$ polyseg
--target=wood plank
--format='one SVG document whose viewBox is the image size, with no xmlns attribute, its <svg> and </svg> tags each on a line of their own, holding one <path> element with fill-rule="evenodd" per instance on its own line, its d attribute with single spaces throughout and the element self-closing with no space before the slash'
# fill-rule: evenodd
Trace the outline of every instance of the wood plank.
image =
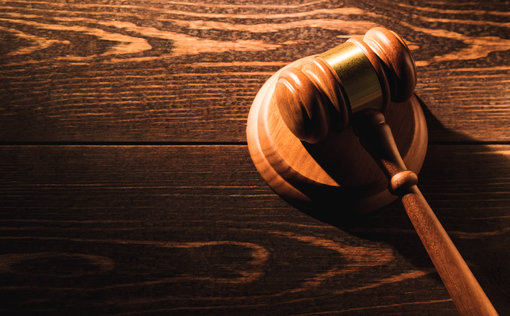
<svg viewBox="0 0 510 316">
<path fill-rule="evenodd" d="M 307 3 L 291 0 L 278 3 L 216 2 L 107 1 L 94 0 L 74 2 L 54 1 L 5 0 L 0 3 L 0 57 L 0 139 L 4 142 L 72 141 L 89 142 L 209 142 L 240 142 L 245 140 L 245 124 L 250 104 L 261 85 L 274 71 L 297 58 L 324 51 L 351 36 L 363 33 L 371 27 L 381 25 L 393 29 L 407 40 L 416 57 L 419 79 L 417 93 L 427 107 L 432 141 L 510 141 L 510 86 L 508 80 L 510 72 L 509 2 L 493 1 L 454 3 L 433 1 L 408 4 L 397 1 L 352 2 L 314 1 Z"/>
<path fill-rule="evenodd" d="M 233 314 L 269 314 L 430 315 L 455 315 L 455 309 L 402 210 L 397 204 L 347 225 L 334 216 L 322 221 L 305 214 L 286 204 L 264 184 L 251 162 L 245 146 L 40 146 L 0 146 L 0 311 L 10 313 L 112 313 Z M 501 315 L 509 314 L 510 255 L 508 251 L 510 208 L 510 145 L 458 146 L 435 145 L 430 148 L 421 178 L 421 189 Z"/>
</svg>

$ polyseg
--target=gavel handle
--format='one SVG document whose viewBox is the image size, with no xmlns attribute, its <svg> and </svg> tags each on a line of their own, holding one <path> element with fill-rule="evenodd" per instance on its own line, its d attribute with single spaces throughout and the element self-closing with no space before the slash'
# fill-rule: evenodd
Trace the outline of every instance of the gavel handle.
<svg viewBox="0 0 510 316">
<path fill-rule="evenodd" d="M 453 243 L 416 185 L 409 187 L 406 193 L 401 196 L 402 203 L 413 225 L 436 269 L 458 310 L 461 315 L 498 315 L 493 306 L 457 249 Z"/>
<path fill-rule="evenodd" d="M 436 269 L 459 312 L 462 316 L 473 315 L 498 315 L 493 306 L 457 249 L 421 193 L 417 186 L 417 176 L 412 172 L 407 170 L 399 152 L 389 126 L 380 112 L 373 112 L 364 117 L 365 125 L 358 133 L 361 141 L 372 155 L 377 160 L 388 177 L 394 193 L 400 196 L 403 205 L 413 225 Z M 370 138 L 369 142 L 363 141 Z"/>
</svg>

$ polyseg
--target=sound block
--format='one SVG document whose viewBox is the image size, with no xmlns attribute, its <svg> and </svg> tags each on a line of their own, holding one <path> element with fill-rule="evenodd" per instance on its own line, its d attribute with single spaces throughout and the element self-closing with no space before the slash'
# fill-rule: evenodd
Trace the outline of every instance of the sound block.
<svg viewBox="0 0 510 316">
<path fill-rule="evenodd" d="M 324 141 L 314 144 L 303 142 L 294 136 L 284 123 L 273 99 L 274 89 L 280 70 L 267 80 L 257 95 L 250 110 L 247 127 L 247 138 L 250 155 L 259 173 L 274 191 L 296 207 L 311 211 L 332 212 L 341 215 L 347 215 L 353 212 L 364 213 L 378 209 L 394 201 L 397 197 L 388 190 L 388 179 L 362 145 L 351 127 L 339 132 L 331 131 Z M 414 95 L 405 103 L 390 103 L 384 113 L 387 121 L 391 128 L 400 152 L 408 168 L 418 174 L 425 158 L 428 138 L 425 118 L 418 99 Z"/>
</svg>

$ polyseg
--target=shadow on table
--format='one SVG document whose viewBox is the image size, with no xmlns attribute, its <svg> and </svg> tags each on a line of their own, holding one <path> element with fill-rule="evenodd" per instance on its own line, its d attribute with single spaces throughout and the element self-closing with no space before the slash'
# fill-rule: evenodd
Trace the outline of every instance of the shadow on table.
<svg viewBox="0 0 510 316">
<path fill-rule="evenodd" d="M 507 247 L 510 242 L 509 224 L 510 196 L 510 161 L 508 157 L 484 145 L 479 144 L 473 145 L 475 140 L 445 128 L 421 101 L 427 120 L 429 130 L 441 131 L 446 139 L 455 139 L 458 144 L 436 144 L 429 147 L 426 159 L 420 175 L 419 187 L 469 266 L 495 307 L 501 315 L 510 314 L 510 306 L 508 298 L 510 294 L 510 254 Z M 361 238 L 389 243 L 415 265 L 421 268 L 433 267 L 403 208 L 398 201 L 375 212 L 365 215 L 347 217 L 327 212 L 321 214 L 306 212 L 312 216 Z"/>
</svg>

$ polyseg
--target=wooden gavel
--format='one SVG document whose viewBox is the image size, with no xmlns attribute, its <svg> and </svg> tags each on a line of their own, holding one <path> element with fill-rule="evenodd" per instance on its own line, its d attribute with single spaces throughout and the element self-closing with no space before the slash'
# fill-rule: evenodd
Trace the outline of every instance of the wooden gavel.
<svg viewBox="0 0 510 316">
<path fill-rule="evenodd" d="M 461 315 L 498 315 L 493 306 L 421 193 L 417 186 L 418 178 L 415 172 L 408 170 L 398 150 L 390 128 L 382 112 L 389 102 L 403 102 L 412 96 L 416 83 L 416 73 L 413 59 L 405 42 L 396 34 L 384 28 L 375 28 L 368 31 L 364 37 L 350 39 L 345 43 L 321 54 L 304 58 L 281 71 L 277 77 L 272 97 L 286 126 L 300 140 L 312 144 L 319 143 L 332 131 L 340 132 L 351 124 L 362 143 L 387 176 L 389 189 L 393 194 L 399 196 L 410 219 L 443 282 Z"/>
</svg>

